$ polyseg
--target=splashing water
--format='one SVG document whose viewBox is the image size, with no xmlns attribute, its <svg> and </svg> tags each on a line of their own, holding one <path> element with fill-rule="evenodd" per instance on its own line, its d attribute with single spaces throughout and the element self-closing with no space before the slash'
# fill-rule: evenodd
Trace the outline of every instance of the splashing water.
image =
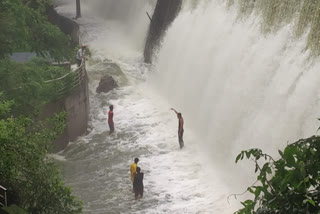
<svg viewBox="0 0 320 214">
<path fill-rule="evenodd" d="M 167 33 L 158 54 L 154 69 L 156 74 L 150 78 L 151 84 L 156 85 L 157 93 L 165 97 L 172 103 L 184 111 L 185 121 L 192 121 L 188 127 L 196 133 L 199 146 L 204 148 L 214 163 L 227 172 L 236 167 L 233 162 L 236 155 L 242 150 L 254 147 L 259 147 L 269 154 L 277 156 L 277 149 L 283 149 L 287 142 L 293 142 L 297 139 L 315 134 L 319 112 L 319 71 L 319 60 L 309 61 L 309 52 L 305 51 L 306 41 L 306 35 L 297 39 L 290 23 L 273 34 L 263 34 L 260 30 L 260 18 L 253 14 L 246 19 L 238 20 L 237 8 L 228 8 L 219 1 L 209 1 L 201 4 L 191 11 L 186 7 L 177 18 Z M 246 174 L 246 169 L 242 169 L 230 175 Z M 237 183 L 244 177 L 242 182 L 246 180 L 245 176 L 238 176 Z M 227 181 L 235 183 L 233 177 L 228 177 Z"/>
</svg>

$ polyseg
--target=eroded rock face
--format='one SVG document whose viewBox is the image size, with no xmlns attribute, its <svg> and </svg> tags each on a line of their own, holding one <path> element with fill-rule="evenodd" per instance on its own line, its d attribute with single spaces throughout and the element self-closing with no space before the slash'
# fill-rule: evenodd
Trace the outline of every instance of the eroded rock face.
<svg viewBox="0 0 320 214">
<path fill-rule="evenodd" d="M 112 78 L 114 77 L 107 75 L 103 77 L 102 77 L 96 90 L 97 93 L 101 93 L 102 92 L 106 93 L 119 86 L 117 85 L 116 81 Z"/>
<path fill-rule="evenodd" d="M 71 45 L 75 47 L 79 44 L 79 25 L 74 21 L 57 13 L 53 7 L 48 7 L 46 13 L 47 13 L 48 19 L 51 23 L 58 26 L 61 30 L 63 32 L 68 35 L 70 35 L 72 43 Z"/>
<path fill-rule="evenodd" d="M 158 46 L 165 32 L 176 17 L 178 14 L 181 8 L 182 2 L 182 0 L 158 0 L 153 14 L 151 23 L 149 29 L 144 51 L 144 58 L 146 63 L 151 63 L 153 53 L 154 49 Z"/>
</svg>

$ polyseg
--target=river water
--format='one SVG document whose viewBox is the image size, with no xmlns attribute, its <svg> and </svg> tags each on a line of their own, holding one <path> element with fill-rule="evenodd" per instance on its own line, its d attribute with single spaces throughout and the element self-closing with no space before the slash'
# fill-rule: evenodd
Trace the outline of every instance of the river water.
<svg viewBox="0 0 320 214">
<path fill-rule="evenodd" d="M 236 165 L 234 161 L 236 156 L 241 150 L 257 146 L 276 157 L 278 149 L 283 149 L 286 143 L 314 134 L 317 128 L 316 118 L 320 115 L 319 101 L 320 65 L 318 60 L 308 60 L 308 52 L 304 50 L 307 36 L 296 39 L 289 24 L 273 34 L 265 35 L 260 32 L 259 17 L 253 16 L 239 22 L 235 8 L 227 9 L 222 1 L 215 0 L 198 3 L 194 1 L 185 1 L 181 12 L 166 33 L 152 65 L 144 65 L 143 60 L 143 47 L 149 20 L 144 11 L 152 12 L 156 1 L 103 0 L 82 0 L 82 18 L 78 20 L 81 27 L 81 41 L 89 46 L 93 58 L 86 64 L 90 82 L 90 121 L 88 134 L 69 144 L 67 148 L 57 155 L 64 175 L 66 184 L 72 187 L 73 194 L 84 201 L 84 213 L 93 214 L 118 213 L 232 213 L 240 207 L 240 202 L 233 198 L 227 199 L 230 194 L 242 192 L 255 181 L 253 164 L 245 162 Z M 145 194 L 141 200 L 134 200 L 130 178 L 129 167 L 135 157 L 140 159 L 139 165 L 144 173 Z M 118 83 L 120 87 L 108 93 L 97 94 L 95 90 L 101 77 L 107 74 L 112 75 Z M 171 107 L 181 111 L 185 120 L 185 147 L 180 151 L 177 136 L 178 121 Z M 74 1 L 65 1 L 57 8 L 58 12 L 70 17 L 74 16 Z M 109 104 L 114 105 L 115 134 L 110 135 L 107 123 L 107 113 Z"/>
</svg>

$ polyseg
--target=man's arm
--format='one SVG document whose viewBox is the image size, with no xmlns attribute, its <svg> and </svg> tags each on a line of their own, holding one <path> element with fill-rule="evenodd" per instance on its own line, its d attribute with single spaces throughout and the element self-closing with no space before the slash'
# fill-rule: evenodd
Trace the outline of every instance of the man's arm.
<svg viewBox="0 0 320 214">
<path fill-rule="evenodd" d="M 170 109 L 172 110 L 177 114 L 179 113 L 173 108 Z"/>
<path fill-rule="evenodd" d="M 83 54 L 81 58 L 85 60 L 87 60 L 87 57 Z"/>
</svg>

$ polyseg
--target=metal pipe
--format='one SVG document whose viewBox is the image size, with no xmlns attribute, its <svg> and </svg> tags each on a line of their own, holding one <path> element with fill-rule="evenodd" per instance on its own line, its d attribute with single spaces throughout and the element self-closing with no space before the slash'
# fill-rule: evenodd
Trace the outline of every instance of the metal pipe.
<svg viewBox="0 0 320 214">
<path fill-rule="evenodd" d="M 5 207 L 7 207 L 7 195 L 5 190 Z"/>
<path fill-rule="evenodd" d="M 152 19 L 148 12 L 146 10 L 146 13 L 150 20 L 151 23 L 152 21 Z"/>
</svg>

